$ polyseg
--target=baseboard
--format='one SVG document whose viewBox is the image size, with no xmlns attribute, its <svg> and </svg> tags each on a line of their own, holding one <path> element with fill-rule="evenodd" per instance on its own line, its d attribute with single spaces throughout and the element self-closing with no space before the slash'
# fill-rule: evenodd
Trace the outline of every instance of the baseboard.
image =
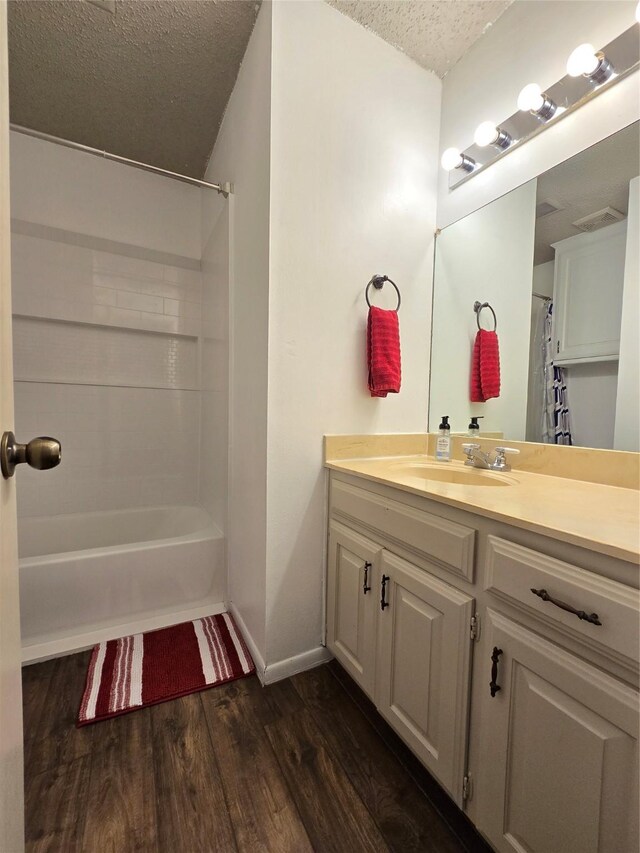
<svg viewBox="0 0 640 853">
<path fill-rule="evenodd" d="M 265 684 L 265 664 L 262 656 L 238 609 L 233 602 L 227 602 L 227 610 L 232 616 L 250 651 L 256 670 L 256 674 L 263 685 Z"/>
<path fill-rule="evenodd" d="M 298 673 L 317 667 L 331 660 L 333 656 L 328 649 L 322 646 L 317 647 L 295 656 L 266 666 L 263 679 L 263 684 L 268 685 L 280 681 Z"/>
<path fill-rule="evenodd" d="M 287 678 L 291 676 L 323 664 L 332 659 L 332 655 L 325 647 L 321 646 L 287 659 L 270 664 L 265 664 L 264 660 L 239 611 L 233 602 L 227 602 L 227 609 L 233 617 L 251 653 L 256 669 L 256 674 L 263 686 L 269 685 Z"/>
<path fill-rule="evenodd" d="M 101 642 L 167 627 L 211 615 L 217 614 L 225 611 L 224 602 L 210 602 L 198 606 L 147 617 L 142 616 L 129 622 L 113 625 L 96 627 L 91 630 L 62 637 L 53 636 L 36 638 L 22 649 L 22 661 L 23 665 L 44 661 L 53 658 L 68 655 L 88 649 Z"/>
</svg>

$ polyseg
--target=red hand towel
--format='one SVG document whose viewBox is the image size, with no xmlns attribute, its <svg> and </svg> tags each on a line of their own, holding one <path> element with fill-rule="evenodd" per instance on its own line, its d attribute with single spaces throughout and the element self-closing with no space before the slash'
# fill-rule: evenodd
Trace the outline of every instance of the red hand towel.
<svg viewBox="0 0 640 853">
<path fill-rule="evenodd" d="M 473 352 L 470 388 L 470 396 L 471 402 L 484 402 L 489 399 L 499 397 L 500 393 L 500 373 L 499 344 L 496 331 L 479 330 L 476 336 Z"/>
<path fill-rule="evenodd" d="M 399 393 L 401 381 L 401 363 L 398 312 L 394 310 L 385 310 L 373 306 L 369 309 L 367 329 L 367 346 L 368 384 L 372 397 L 386 397 L 388 393 Z"/>
</svg>

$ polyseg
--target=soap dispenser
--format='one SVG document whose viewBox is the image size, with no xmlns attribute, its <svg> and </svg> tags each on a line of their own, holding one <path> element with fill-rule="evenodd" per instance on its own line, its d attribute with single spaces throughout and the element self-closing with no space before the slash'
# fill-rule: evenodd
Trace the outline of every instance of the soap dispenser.
<svg viewBox="0 0 640 853">
<path fill-rule="evenodd" d="M 436 449 L 435 458 L 439 461 L 449 462 L 451 459 L 451 440 L 450 433 L 449 416 L 442 416 L 442 420 L 439 426 L 439 432 L 436 443 Z"/>
<path fill-rule="evenodd" d="M 485 416 L 472 416 L 468 428 L 468 435 L 474 437 L 479 437 L 480 429 L 479 422 L 478 424 L 479 419 L 483 418 Z"/>
</svg>

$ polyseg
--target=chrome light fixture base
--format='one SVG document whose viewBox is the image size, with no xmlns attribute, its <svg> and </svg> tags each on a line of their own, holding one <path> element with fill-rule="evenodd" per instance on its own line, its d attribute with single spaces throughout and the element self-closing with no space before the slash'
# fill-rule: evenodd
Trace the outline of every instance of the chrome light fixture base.
<svg viewBox="0 0 640 853">
<path fill-rule="evenodd" d="M 595 54 L 598 59 L 598 64 L 595 70 L 588 74 L 584 74 L 594 85 L 601 85 L 611 78 L 614 72 L 614 68 L 612 63 L 602 51 L 600 51 Z"/>
<path fill-rule="evenodd" d="M 537 111 L 517 111 L 508 118 L 498 123 L 499 129 L 513 139 L 507 146 L 499 146 L 495 143 L 484 148 L 475 144 L 460 150 L 461 155 L 475 161 L 474 169 L 470 171 L 459 168 L 449 172 L 449 189 L 452 190 L 472 179 L 503 157 L 515 150 L 546 129 L 574 112 L 590 100 L 601 95 L 640 67 L 640 45 L 638 37 L 638 24 L 635 23 L 596 53 L 599 62 L 597 67 L 588 75 L 571 76 L 567 75 L 542 92 L 543 102 Z"/>
<path fill-rule="evenodd" d="M 539 121 L 547 121 L 553 117 L 557 111 L 558 105 L 548 97 L 547 93 L 542 93 L 543 102 L 539 109 L 530 111 Z"/>
</svg>

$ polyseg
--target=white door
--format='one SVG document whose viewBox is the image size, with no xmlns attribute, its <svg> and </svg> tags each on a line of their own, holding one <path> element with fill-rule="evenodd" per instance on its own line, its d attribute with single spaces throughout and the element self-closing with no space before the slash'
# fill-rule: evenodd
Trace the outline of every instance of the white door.
<svg viewBox="0 0 640 853">
<path fill-rule="evenodd" d="M 461 806 L 466 754 L 466 745 L 469 699 L 471 645 L 470 626 L 474 601 L 471 597 L 385 550 L 380 561 L 381 582 L 378 629 L 378 653 L 376 671 L 376 707 Z"/>
<path fill-rule="evenodd" d="M 327 639 L 328 647 L 346 670 L 372 699 L 374 691 L 376 615 L 377 575 L 377 559 L 382 547 L 338 522 L 332 522 L 330 526 L 328 566 L 327 622 Z"/>
<path fill-rule="evenodd" d="M 556 251 L 554 289 L 554 333 L 556 339 L 554 361 L 559 364 L 586 361 L 610 360 L 619 357 L 627 223 L 623 221 L 590 233 L 579 234 L 554 244 Z"/>
<path fill-rule="evenodd" d="M 4 853 L 19 853 L 23 848 L 23 782 L 22 703 L 20 660 L 20 645 L 15 478 L 5 480 L 0 475 L 0 850 Z M 8 64 L 7 33 L 7 3 L 0 3 L 0 433 L 13 429 L 13 385 L 11 319 L 10 255 Z"/>
<path fill-rule="evenodd" d="M 638 696 L 634 689 L 497 612 L 488 609 L 483 628 L 483 661 L 475 664 L 482 690 L 477 732 L 473 736 L 474 814 L 476 824 L 499 853 L 625 853 L 638 850 Z"/>
</svg>

